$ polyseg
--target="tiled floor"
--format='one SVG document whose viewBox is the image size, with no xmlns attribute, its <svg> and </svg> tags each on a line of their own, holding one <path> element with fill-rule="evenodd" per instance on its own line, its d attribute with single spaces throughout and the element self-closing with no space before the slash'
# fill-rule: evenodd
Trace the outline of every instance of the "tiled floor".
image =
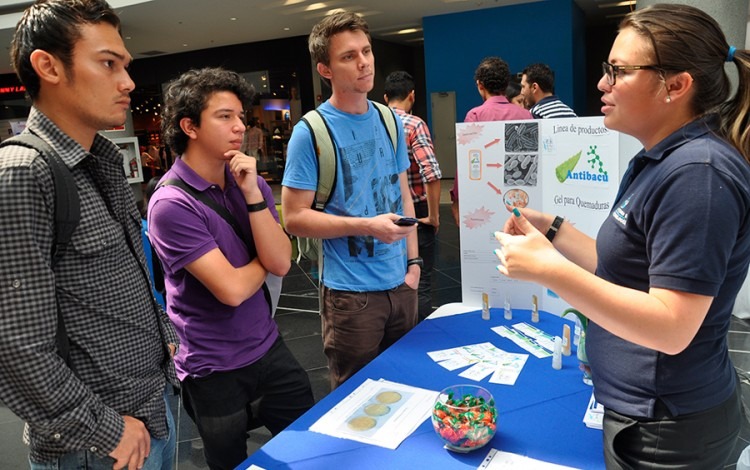
<svg viewBox="0 0 750 470">
<path fill-rule="evenodd" d="M 291 350 L 309 374 L 316 400 L 321 400 L 329 391 L 326 362 L 322 351 L 321 330 L 318 314 L 317 281 L 310 273 L 310 266 L 303 263 L 302 267 L 295 265 L 285 279 L 276 318 L 280 331 Z M 460 272 L 458 230 L 453 221 L 448 203 L 441 206 L 441 224 L 438 236 L 436 269 L 433 278 L 433 306 L 460 301 Z M 0 469 L 28 469 L 27 450 L 21 442 L 22 422 L 0 403 Z M 194 425 L 181 409 L 177 396 L 173 397 L 171 405 L 178 427 L 177 470 L 206 469 L 200 439 Z M 742 371 L 750 371 L 750 322 L 734 319 L 729 336 L 731 355 L 736 367 Z M 249 433 L 248 452 L 252 453 L 270 439 L 270 434 L 262 428 Z M 750 444 L 750 424 L 745 423 L 737 447 L 729 460 L 735 463 L 741 451 Z M 750 375 L 742 382 L 746 400 L 750 404 Z M 733 463 L 728 469 L 736 468 Z"/>
</svg>

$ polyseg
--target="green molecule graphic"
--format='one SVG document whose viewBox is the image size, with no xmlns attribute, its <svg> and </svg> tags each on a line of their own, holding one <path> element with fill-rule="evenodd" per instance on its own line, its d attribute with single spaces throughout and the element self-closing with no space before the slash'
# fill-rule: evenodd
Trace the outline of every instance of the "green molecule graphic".
<svg viewBox="0 0 750 470">
<path fill-rule="evenodd" d="M 603 167 L 603 163 L 600 157 L 596 152 L 597 146 L 592 144 L 589 148 L 587 155 L 592 155 L 593 157 L 587 161 L 590 165 L 593 170 L 597 170 L 601 175 L 607 175 L 607 171 Z"/>
</svg>

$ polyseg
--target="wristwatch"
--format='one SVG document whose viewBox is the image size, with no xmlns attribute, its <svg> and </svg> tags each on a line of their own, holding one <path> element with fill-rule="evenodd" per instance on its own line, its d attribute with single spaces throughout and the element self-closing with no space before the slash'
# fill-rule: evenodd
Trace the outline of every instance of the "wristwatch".
<svg viewBox="0 0 750 470">
<path fill-rule="evenodd" d="M 266 200 L 253 204 L 248 204 L 246 205 L 248 213 L 258 212 L 263 210 L 267 208 L 268 206 Z"/>
<path fill-rule="evenodd" d="M 424 263 L 422 258 L 421 257 L 418 257 L 410 259 L 407 262 L 407 268 L 412 265 L 417 265 L 421 268 L 425 267 L 424 266 Z"/>
<path fill-rule="evenodd" d="M 546 234 L 546 238 L 551 242 L 552 242 L 556 235 L 560 227 L 564 220 L 564 218 L 560 216 L 556 216 Z"/>
</svg>

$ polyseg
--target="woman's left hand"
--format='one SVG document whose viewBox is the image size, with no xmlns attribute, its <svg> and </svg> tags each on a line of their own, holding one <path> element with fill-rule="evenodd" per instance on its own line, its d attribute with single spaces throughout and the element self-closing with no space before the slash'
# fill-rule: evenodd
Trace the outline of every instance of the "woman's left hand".
<svg viewBox="0 0 750 470">
<path fill-rule="evenodd" d="M 566 260 L 553 246 L 551 242 L 524 217 L 520 210 L 514 208 L 513 213 L 505 226 L 505 232 L 495 232 L 495 237 L 500 243 L 500 248 L 496 249 L 495 253 L 501 264 L 496 268 L 505 276 L 515 279 L 541 282 L 544 277 L 554 272 L 551 268 L 558 261 Z"/>
</svg>

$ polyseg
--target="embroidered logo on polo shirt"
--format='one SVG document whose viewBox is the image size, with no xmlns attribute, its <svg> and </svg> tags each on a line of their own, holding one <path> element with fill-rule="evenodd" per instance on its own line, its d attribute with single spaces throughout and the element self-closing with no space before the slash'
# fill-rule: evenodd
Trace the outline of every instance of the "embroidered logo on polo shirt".
<svg viewBox="0 0 750 470">
<path fill-rule="evenodd" d="M 626 212 L 626 208 L 629 204 L 630 199 L 634 194 L 630 194 L 627 198 L 626 197 L 616 210 L 612 212 L 612 217 L 624 226 L 625 226 L 627 222 L 628 212 Z"/>
</svg>

